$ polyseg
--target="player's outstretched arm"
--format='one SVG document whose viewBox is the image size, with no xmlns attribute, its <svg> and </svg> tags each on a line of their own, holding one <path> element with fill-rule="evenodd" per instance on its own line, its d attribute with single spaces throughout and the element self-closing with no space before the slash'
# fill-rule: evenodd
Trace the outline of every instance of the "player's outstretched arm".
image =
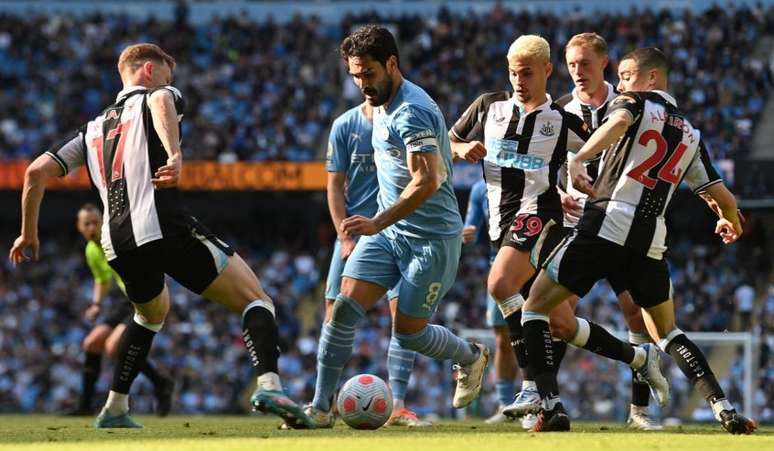
<svg viewBox="0 0 774 451">
<path fill-rule="evenodd" d="M 601 127 L 595 131 L 569 163 L 569 171 L 573 186 L 580 191 L 593 196 L 594 195 L 592 187 L 593 181 L 587 172 L 584 163 L 586 161 L 594 158 L 605 149 L 615 143 L 623 136 L 633 120 L 632 116 L 628 111 L 620 110 L 609 116 Z"/>
<path fill-rule="evenodd" d="M 456 161 L 464 160 L 472 163 L 476 163 L 485 157 L 487 152 L 483 143 L 480 141 L 475 140 L 467 142 L 458 139 L 454 133 L 450 131 L 449 133 L 449 137 L 453 160 Z"/>
<path fill-rule="evenodd" d="M 716 224 L 715 232 L 722 237 L 724 243 L 729 244 L 735 242 L 742 235 L 743 231 L 740 217 L 738 213 L 737 204 L 734 196 L 723 183 L 717 183 L 708 186 L 704 192 L 711 197 L 716 204 L 720 217 Z"/>
<path fill-rule="evenodd" d="M 342 227 L 342 223 L 346 217 L 346 203 L 345 192 L 346 172 L 338 171 L 336 172 L 328 172 L 327 187 L 327 197 L 330 216 L 337 233 L 338 238 L 341 244 L 341 258 L 346 259 L 351 253 L 354 248 L 355 242 L 353 238 L 344 233 Z"/>
<path fill-rule="evenodd" d="M 412 213 L 438 189 L 446 178 L 446 172 L 439 153 L 435 152 L 408 152 L 408 168 L 412 178 L 401 194 L 397 202 L 371 219 L 356 215 L 346 219 L 342 222 L 342 227 L 347 235 L 373 235 Z"/>
<path fill-rule="evenodd" d="M 21 234 L 15 241 L 9 253 L 9 258 L 14 265 L 32 259 L 37 261 L 39 248 L 38 231 L 38 221 L 40 207 L 47 183 L 50 178 L 59 176 L 62 171 L 60 164 L 47 154 L 43 154 L 34 160 L 26 169 L 22 197 L 22 218 Z M 32 252 L 31 257 L 25 254 L 26 248 Z"/>
<path fill-rule="evenodd" d="M 150 109 L 154 128 L 168 156 L 167 165 L 160 167 L 154 175 L 152 182 L 156 188 L 168 188 L 177 186 L 182 166 L 182 154 L 180 146 L 180 139 L 178 113 L 175 106 L 174 94 L 166 89 L 162 89 L 152 93 L 147 101 Z"/>
</svg>

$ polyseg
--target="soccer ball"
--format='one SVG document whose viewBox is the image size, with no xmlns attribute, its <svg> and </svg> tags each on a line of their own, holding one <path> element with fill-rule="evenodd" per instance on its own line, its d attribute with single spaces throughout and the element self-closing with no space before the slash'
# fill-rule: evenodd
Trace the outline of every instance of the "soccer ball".
<svg viewBox="0 0 774 451">
<path fill-rule="evenodd" d="M 337 403 L 339 415 L 346 424 L 355 429 L 376 429 L 384 425 L 391 415 L 393 406 L 393 398 L 389 386 L 380 378 L 374 375 L 362 374 L 353 377 L 344 384 L 339 392 Z"/>
</svg>

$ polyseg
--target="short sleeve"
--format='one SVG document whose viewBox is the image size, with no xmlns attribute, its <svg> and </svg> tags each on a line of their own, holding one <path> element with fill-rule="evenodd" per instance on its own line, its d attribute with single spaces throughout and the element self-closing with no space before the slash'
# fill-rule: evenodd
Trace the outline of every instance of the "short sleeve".
<svg viewBox="0 0 774 451">
<path fill-rule="evenodd" d="M 485 220 L 486 196 L 486 184 L 482 182 L 475 183 L 471 190 L 465 221 L 465 226 L 475 226 L 480 228 L 483 224 Z"/>
<path fill-rule="evenodd" d="M 93 245 L 90 243 L 86 248 L 85 255 L 86 253 L 86 262 L 92 273 L 95 283 L 104 283 L 112 280 L 112 272 L 110 267 L 102 252 L 97 247 L 97 245 Z"/>
<path fill-rule="evenodd" d="M 483 141 L 484 138 L 483 133 L 484 128 L 483 123 L 485 117 L 484 104 L 484 95 L 481 95 L 467 108 L 451 129 L 451 134 L 460 141 L 466 142 L 475 141 Z"/>
<path fill-rule="evenodd" d="M 713 184 L 721 182 L 722 180 L 710 161 L 709 155 L 703 142 L 700 141 L 698 150 L 686 172 L 684 180 L 693 191 L 695 193 L 700 193 Z"/>
<path fill-rule="evenodd" d="M 150 95 L 157 91 L 162 90 L 166 90 L 172 93 L 174 100 L 175 108 L 178 115 L 181 116 L 184 114 L 185 106 L 185 101 L 183 98 L 182 94 L 178 89 L 170 85 L 155 88 L 147 93 Z"/>
<path fill-rule="evenodd" d="M 588 140 L 591 134 L 587 124 L 582 119 L 575 115 L 565 112 L 564 111 L 563 115 L 567 130 L 567 150 L 574 153 L 578 152 Z"/>
<path fill-rule="evenodd" d="M 347 138 L 344 128 L 340 122 L 336 121 L 333 125 L 330 133 L 326 158 L 326 170 L 329 172 L 347 172 L 350 160 L 346 137 Z"/>
<path fill-rule="evenodd" d="M 407 152 L 437 152 L 439 149 L 438 136 L 438 128 L 436 124 L 436 116 L 428 110 L 409 104 L 396 113 L 393 123 L 396 131 L 404 145 Z"/>
<path fill-rule="evenodd" d="M 57 162 L 60 166 L 62 170 L 61 176 L 66 175 L 73 170 L 85 164 L 86 160 L 85 126 L 70 133 L 62 140 L 47 151 L 45 153 Z"/>
<path fill-rule="evenodd" d="M 604 122 L 615 113 L 619 111 L 625 111 L 632 118 L 632 123 L 638 121 L 643 112 L 644 108 L 644 101 L 640 96 L 635 93 L 623 93 L 611 100 L 603 122 Z"/>
</svg>

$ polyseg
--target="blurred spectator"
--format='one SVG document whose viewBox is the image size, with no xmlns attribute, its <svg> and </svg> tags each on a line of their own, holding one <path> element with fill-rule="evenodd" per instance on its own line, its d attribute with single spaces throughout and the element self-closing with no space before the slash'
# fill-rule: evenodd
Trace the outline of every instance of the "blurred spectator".
<svg viewBox="0 0 774 451">
<path fill-rule="evenodd" d="M 754 129 L 773 85 L 771 67 L 752 53 L 764 33 L 772 33 L 771 12 L 743 7 L 714 7 L 700 13 L 643 10 L 625 14 L 575 12 L 571 14 L 516 12 L 497 6 L 487 13 L 453 14 L 442 8 L 436 17 L 411 14 L 388 18 L 375 15 L 345 16 L 338 27 L 326 27 L 315 17 L 298 16 L 286 24 L 275 24 L 270 17 L 258 24 L 245 16 L 215 17 L 207 24 L 189 25 L 186 7 L 179 5 L 174 21 L 141 20 L 124 15 L 96 13 L 88 17 L 0 14 L 0 158 L 27 158 L 45 149 L 66 132 L 82 124 L 109 103 L 120 88 L 115 66 L 116 56 L 126 44 L 139 41 L 155 41 L 172 54 L 178 63 L 175 83 L 187 101 L 184 125 L 184 146 L 187 158 L 230 162 L 238 160 L 313 160 L 323 155 L 329 126 L 336 113 L 363 99 L 344 72 L 336 50 L 340 40 L 354 25 L 369 22 L 394 23 L 402 46 L 401 63 L 405 76 L 427 89 L 438 102 L 450 123 L 482 92 L 508 88 L 505 54 L 510 43 L 521 33 L 539 33 L 552 43 L 554 70 L 547 89 L 556 99 L 573 88 L 563 58 L 563 45 L 575 33 L 594 30 L 609 40 L 611 62 L 606 76 L 616 83 L 616 63 L 625 52 L 644 45 L 660 46 L 670 59 L 670 89 L 680 103 L 681 108 L 698 128 L 715 159 L 747 154 Z"/>
</svg>

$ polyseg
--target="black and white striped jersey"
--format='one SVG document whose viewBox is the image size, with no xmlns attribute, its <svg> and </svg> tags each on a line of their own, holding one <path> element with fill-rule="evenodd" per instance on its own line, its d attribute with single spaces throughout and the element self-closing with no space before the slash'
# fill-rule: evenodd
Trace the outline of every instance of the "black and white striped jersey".
<svg viewBox="0 0 774 451">
<path fill-rule="evenodd" d="M 589 131 L 580 118 L 565 111 L 549 98 L 545 103 L 528 114 L 516 100 L 512 92 L 500 91 L 482 95 L 474 101 L 451 129 L 451 134 L 458 140 L 468 142 L 476 140 L 484 143 L 488 153 L 482 162 L 490 213 L 489 235 L 491 240 L 497 241 L 505 229 L 510 226 L 517 214 L 527 213 L 545 215 L 560 223 L 562 219 L 561 203 L 556 186 L 559 169 L 565 161 L 568 150 L 578 151 L 589 137 Z"/>
<path fill-rule="evenodd" d="M 655 259 L 661 259 L 666 248 L 666 228 L 664 214 L 674 192 L 683 180 L 697 193 L 720 181 L 720 177 L 712 166 L 698 130 L 685 118 L 670 95 L 662 91 L 628 92 L 620 95 L 610 102 L 607 117 L 621 110 L 632 116 L 633 122 L 619 142 L 604 152 L 599 175 L 594 183 L 595 197 L 588 199 L 578 228 L 634 250 Z"/>
<path fill-rule="evenodd" d="M 576 88 L 570 93 L 558 99 L 556 103 L 567 111 L 581 118 L 592 133 L 601 125 L 604 118 L 610 101 L 616 97 L 618 93 L 614 86 L 607 82 L 604 82 L 607 92 L 607 96 L 604 102 L 598 107 L 594 107 L 581 101 L 578 95 L 578 89 Z M 582 203 L 585 202 L 586 194 L 579 191 L 572 186 L 572 182 L 568 175 L 568 166 L 564 165 L 560 174 L 560 186 L 569 194 Z M 588 174 L 595 180 L 597 176 L 601 156 L 588 161 L 585 164 Z M 578 224 L 578 219 L 565 213 L 564 216 L 564 227 L 574 227 Z M 573 158 L 573 153 L 568 153 L 568 162 Z"/>
<path fill-rule="evenodd" d="M 153 126 L 151 114 L 147 102 L 152 90 L 138 86 L 124 88 L 118 95 L 115 103 L 106 108 L 100 115 L 83 126 L 65 141 L 46 152 L 61 166 L 63 176 L 76 168 L 85 165 L 94 188 L 98 191 L 104 207 L 102 233 L 102 246 L 109 261 L 122 253 L 161 238 L 187 233 L 193 220 L 181 204 L 180 193 L 176 188 L 155 190 L 150 180 L 158 168 L 166 164 L 168 156 Z M 174 96 L 178 119 L 181 120 L 184 103 L 180 92 L 172 86 L 157 88 L 169 90 Z"/>
</svg>

